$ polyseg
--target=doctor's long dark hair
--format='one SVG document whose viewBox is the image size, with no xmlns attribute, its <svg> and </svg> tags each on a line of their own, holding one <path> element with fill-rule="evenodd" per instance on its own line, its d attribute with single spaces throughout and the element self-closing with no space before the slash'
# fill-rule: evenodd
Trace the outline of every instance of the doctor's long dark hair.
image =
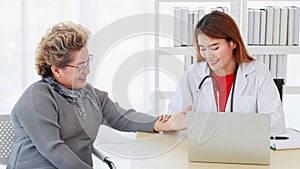
<svg viewBox="0 0 300 169">
<path fill-rule="evenodd" d="M 198 42 L 198 36 L 199 34 L 203 34 L 209 37 L 219 39 L 225 39 L 229 42 L 232 41 L 236 44 L 236 48 L 234 49 L 233 54 L 238 64 L 242 63 L 243 62 L 249 62 L 254 61 L 254 57 L 253 59 L 248 53 L 246 48 L 244 44 L 238 27 L 235 21 L 227 14 L 223 12 L 215 11 L 212 12 L 204 16 L 197 24 L 195 28 L 193 37 L 194 39 L 194 45 L 197 56 L 197 62 L 200 62 L 204 60 L 199 51 Z"/>
</svg>

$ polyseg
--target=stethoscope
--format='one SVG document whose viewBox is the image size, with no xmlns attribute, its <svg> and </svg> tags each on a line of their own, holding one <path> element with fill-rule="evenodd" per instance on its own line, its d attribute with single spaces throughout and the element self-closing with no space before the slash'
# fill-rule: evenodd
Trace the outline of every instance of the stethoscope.
<svg viewBox="0 0 300 169">
<path fill-rule="evenodd" d="M 211 78 L 216 90 L 216 96 L 217 111 L 220 112 L 220 101 L 219 86 L 216 79 L 212 76 L 212 72 L 210 68 L 210 72 L 209 75 L 205 76 L 201 81 L 199 84 L 197 92 L 197 94 L 195 102 L 196 103 L 199 101 L 199 97 L 201 88 L 206 79 Z M 232 86 L 231 99 L 230 112 L 233 112 L 233 100 L 234 92 L 236 81 L 237 72 L 238 68 L 238 64 L 236 62 L 236 67 L 234 76 L 234 80 Z M 198 108 L 197 104 L 195 104 L 194 105 L 193 111 L 194 110 L 196 111 L 197 106 Z"/>
<path fill-rule="evenodd" d="M 223 113 L 222 113 L 217 120 L 217 121 L 214 128 L 208 129 L 211 130 L 211 131 L 209 135 L 205 137 L 203 134 L 206 129 L 207 131 L 206 127 L 205 127 L 208 122 L 209 118 L 209 114 L 206 118 L 204 123 L 204 127 L 201 130 L 199 134 L 198 140 L 198 144 L 203 144 L 207 142 L 213 135 L 216 131 L 221 122 L 223 117 Z M 212 76 L 212 72 L 211 69 L 209 75 L 205 76 L 201 81 L 198 86 L 196 99 L 194 103 L 198 103 L 199 100 L 200 90 L 202 86 L 206 79 L 211 78 L 216 90 L 217 110 L 219 113 L 220 111 L 220 99 L 219 90 L 219 86 L 216 79 Z M 237 72 L 238 68 L 238 64 L 236 64 L 236 68 L 235 72 L 234 79 L 232 86 L 231 99 L 230 112 L 233 112 L 233 98 L 236 80 Z M 194 104 L 193 110 L 196 111 L 198 111 L 194 109 L 198 107 L 198 105 L 197 104 Z"/>
</svg>

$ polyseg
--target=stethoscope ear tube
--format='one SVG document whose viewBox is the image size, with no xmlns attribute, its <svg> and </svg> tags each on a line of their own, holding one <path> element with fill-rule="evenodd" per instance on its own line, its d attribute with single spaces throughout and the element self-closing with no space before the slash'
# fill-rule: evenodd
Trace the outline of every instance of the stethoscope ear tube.
<svg viewBox="0 0 300 169">
<path fill-rule="evenodd" d="M 206 79 L 211 77 L 213 76 L 208 75 L 204 77 L 200 83 L 198 87 L 198 90 L 200 90 L 202 86 Z"/>
<path fill-rule="evenodd" d="M 198 102 L 199 97 L 200 93 L 200 90 L 202 86 L 206 79 L 211 78 L 213 83 L 214 83 L 216 90 L 217 98 L 216 96 L 217 102 L 217 110 L 219 113 L 220 109 L 220 99 L 219 99 L 220 97 L 219 92 L 219 88 L 218 84 L 216 80 L 213 76 L 209 75 L 208 75 L 204 77 L 200 83 L 198 87 L 197 94 L 197 96 L 195 102 Z M 196 111 L 196 106 L 194 106 L 193 110 Z"/>
<path fill-rule="evenodd" d="M 217 100 L 217 110 L 219 113 L 220 109 L 220 103 L 219 103 L 220 101 L 219 88 L 218 84 L 216 80 L 211 74 L 211 69 L 210 71 L 210 75 L 205 76 L 201 81 L 198 87 L 197 94 L 197 96 L 195 102 L 198 102 L 201 88 L 206 79 L 211 78 L 216 88 Z M 235 72 L 234 79 L 232 86 L 231 99 L 231 103 L 230 112 L 233 112 L 233 101 L 234 91 L 236 80 L 237 73 L 238 67 L 238 63 L 236 63 L 236 68 Z M 193 106 L 193 110 L 196 111 L 197 106 Z M 194 105 L 196 105 L 195 103 Z"/>
</svg>

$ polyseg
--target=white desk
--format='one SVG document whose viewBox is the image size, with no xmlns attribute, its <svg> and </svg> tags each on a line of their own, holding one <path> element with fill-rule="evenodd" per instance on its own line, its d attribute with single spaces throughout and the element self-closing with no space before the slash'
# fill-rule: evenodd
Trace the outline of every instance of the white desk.
<svg viewBox="0 0 300 169">
<path fill-rule="evenodd" d="M 185 136 L 185 132 L 177 132 L 160 134 L 152 133 L 146 133 L 138 132 L 137 137 L 133 153 L 134 160 L 133 158 L 131 165 L 131 169 L 168 169 L 166 168 L 175 169 L 300 169 L 300 150 L 292 150 L 276 151 L 270 150 L 270 165 L 252 165 L 232 164 L 210 163 L 199 163 L 201 162 L 194 163 L 188 162 L 187 143 Z"/>
</svg>

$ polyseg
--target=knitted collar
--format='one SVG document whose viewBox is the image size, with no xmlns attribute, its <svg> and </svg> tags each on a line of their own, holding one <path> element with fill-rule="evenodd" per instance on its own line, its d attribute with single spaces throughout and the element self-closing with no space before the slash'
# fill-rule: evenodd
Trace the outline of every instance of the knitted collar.
<svg viewBox="0 0 300 169">
<path fill-rule="evenodd" d="M 50 76 L 42 79 L 47 83 L 51 85 L 51 87 L 64 97 L 65 97 L 67 101 L 74 104 L 75 109 L 81 118 L 86 119 L 87 117 L 82 98 L 85 97 L 90 100 L 90 101 L 93 105 L 94 106 L 98 104 L 95 104 L 95 99 L 91 93 L 90 91 L 85 88 L 78 89 L 74 89 L 72 90 L 65 87 L 56 81 Z"/>
</svg>

